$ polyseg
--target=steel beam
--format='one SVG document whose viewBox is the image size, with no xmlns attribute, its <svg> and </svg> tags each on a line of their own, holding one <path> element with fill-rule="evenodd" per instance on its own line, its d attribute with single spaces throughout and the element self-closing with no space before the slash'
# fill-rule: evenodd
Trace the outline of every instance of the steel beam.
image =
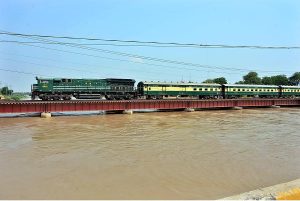
<svg viewBox="0 0 300 201">
<path fill-rule="evenodd" d="M 118 101 L 96 100 L 89 100 L 81 101 L 83 100 L 61 101 L 0 101 L 0 113 L 26 113 L 59 112 L 82 111 L 98 111 L 102 110 L 106 111 L 127 110 L 159 109 L 174 109 L 197 108 L 221 108 L 244 107 L 265 107 L 274 105 L 283 106 L 300 106 L 300 99 L 215 99 L 213 100 L 126 100 Z"/>
</svg>

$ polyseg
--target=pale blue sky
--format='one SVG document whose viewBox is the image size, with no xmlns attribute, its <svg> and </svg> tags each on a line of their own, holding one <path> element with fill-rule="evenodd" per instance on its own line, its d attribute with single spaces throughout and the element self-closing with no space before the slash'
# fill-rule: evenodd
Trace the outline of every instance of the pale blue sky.
<svg viewBox="0 0 300 201">
<path fill-rule="evenodd" d="M 241 45 L 282 46 L 300 46 L 300 1 L 296 0 L 175 0 L 111 0 L 103 1 L 89 0 L 83 1 L 66 0 L 62 1 L 58 0 L 29 0 L 25 1 L 9 0 L 0 0 L 0 30 L 31 34 L 85 37 L 131 40 L 170 42 L 189 43 Z M 137 80 L 176 81 L 189 81 L 200 82 L 208 78 L 223 76 L 231 83 L 241 80 L 242 76 L 247 73 L 247 69 L 255 69 L 262 76 L 278 74 L 285 74 L 289 76 L 296 71 L 300 71 L 300 50 L 232 49 L 155 48 L 151 47 L 125 47 L 97 46 L 97 48 L 166 59 L 219 67 L 246 69 L 245 71 L 234 71 L 214 69 L 189 67 L 130 58 L 56 45 L 38 45 L 45 47 L 93 55 L 87 56 L 16 44 L 0 42 L 0 68 L 39 74 L 49 77 L 104 78 L 108 77 L 133 78 Z M 0 81 L 4 84 L 10 85 L 16 91 L 30 91 L 30 85 L 35 82 L 34 75 L 27 75 L 0 71 Z M 0 40 L 27 40 L 16 37 L 0 35 Z M 165 67 L 131 62 L 130 61 L 165 65 Z M 125 60 L 125 61 L 106 59 L 102 57 Z M 263 72 L 265 71 L 281 71 L 279 72 Z M 87 41 L 72 41 L 85 43 Z"/>
</svg>

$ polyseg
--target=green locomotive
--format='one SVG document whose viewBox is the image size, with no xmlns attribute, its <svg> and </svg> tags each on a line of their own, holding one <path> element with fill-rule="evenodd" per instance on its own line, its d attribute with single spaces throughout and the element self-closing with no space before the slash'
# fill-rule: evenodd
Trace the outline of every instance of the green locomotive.
<svg viewBox="0 0 300 201">
<path fill-rule="evenodd" d="M 56 78 L 40 78 L 36 77 L 37 83 L 32 85 L 32 98 L 33 100 L 37 97 L 43 100 L 70 100 L 73 96 L 77 99 L 92 98 L 96 98 L 100 99 L 104 98 L 109 100 L 120 99 L 131 99 L 135 98 L 136 94 L 134 87 L 135 81 L 134 79 L 118 79 L 114 78 L 100 79 L 78 79 Z"/>
</svg>

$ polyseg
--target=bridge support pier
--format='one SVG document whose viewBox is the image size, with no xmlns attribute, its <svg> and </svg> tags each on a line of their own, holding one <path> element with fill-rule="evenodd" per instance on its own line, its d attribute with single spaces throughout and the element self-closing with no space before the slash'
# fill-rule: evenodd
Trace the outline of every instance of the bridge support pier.
<svg viewBox="0 0 300 201">
<path fill-rule="evenodd" d="M 51 113 L 49 112 L 42 112 L 41 114 L 41 118 L 50 118 L 51 117 Z"/>
<path fill-rule="evenodd" d="M 132 115 L 133 114 L 133 110 L 126 110 L 122 111 L 123 114 L 127 114 Z"/>
<path fill-rule="evenodd" d="M 276 105 L 271 105 L 270 108 L 280 108 L 280 106 Z"/>
<path fill-rule="evenodd" d="M 193 108 L 185 108 L 184 111 L 187 112 L 194 112 L 196 110 Z"/>
<path fill-rule="evenodd" d="M 233 107 L 230 109 L 235 110 L 242 110 L 244 108 L 240 107 Z"/>
</svg>

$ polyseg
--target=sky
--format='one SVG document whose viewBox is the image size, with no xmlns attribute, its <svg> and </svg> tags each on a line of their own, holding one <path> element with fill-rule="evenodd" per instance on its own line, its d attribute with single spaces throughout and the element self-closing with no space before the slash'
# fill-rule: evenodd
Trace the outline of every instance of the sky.
<svg viewBox="0 0 300 201">
<path fill-rule="evenodd" d="M 128 40 L 206 44 L 277 46 L 300 46 L 300 1 L 295 0 L 151 0 L 23 0 L 0 0 L 0 32 L 9 32 L 27 34 Z M 47 39 L 67 43 L 77 43 L 85 44 L 79 47 L 55 44 L 23 43 L 18 42 L 39 42 L 35 39 L 0 34 L 0 86 L 9 86 L 16 91 L 30 91 L 31 84 L 35 83 L 35 76 L 44 77 L 85 78 L 131 78 L 137 81 L 184 81 L 201 82 L 210 78 L 225 77 L 230 84 L 242 80 L 242 76 L 254 69 L 261 77 L 282 74 L 290 76 L 295 72 L 300 70 L 300 49 L 205 48 L 175 47 L 117 46 L 108 45 L 101 41 L 72 40 L 60 39 Z M 170 60 L 176 62 L 160 62 L 156 60 Z M 127 54 L 139 55 L 144 57 L 134 57 Z M 128 45 L 128 43 L 112 43 L 120 45 Z M 145 57 L 155 58 L 156 61 L 147 59 Z M 85 45 L 91 42 L 95 45 Z M 127 53 L 121 55 L 117 53 Z"/>
</svg>

